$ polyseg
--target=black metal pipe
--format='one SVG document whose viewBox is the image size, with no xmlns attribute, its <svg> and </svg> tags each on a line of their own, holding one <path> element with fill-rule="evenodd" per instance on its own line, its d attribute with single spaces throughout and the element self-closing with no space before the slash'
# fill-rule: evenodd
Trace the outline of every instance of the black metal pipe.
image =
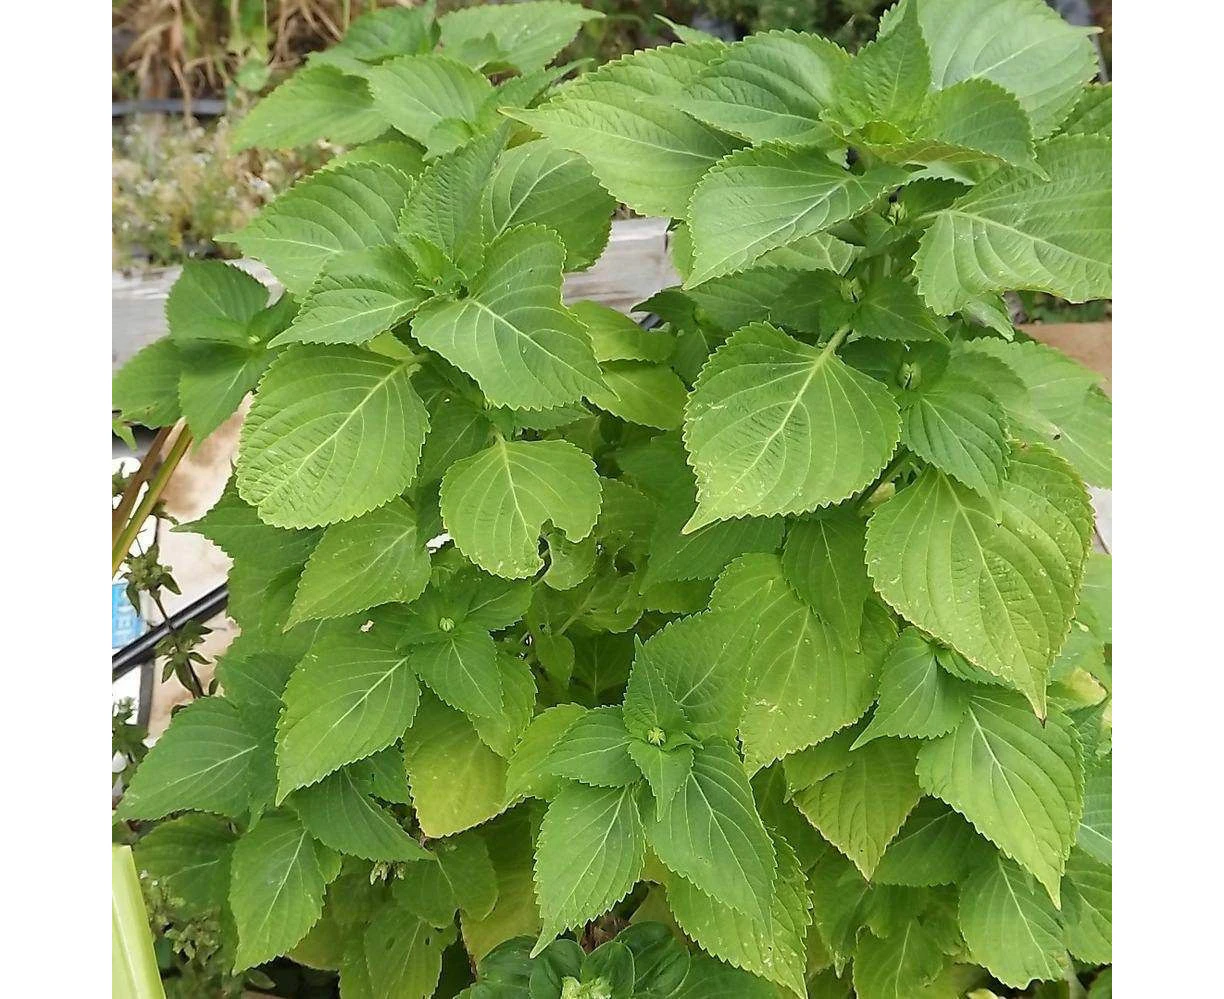
<svg viewBox="0 0 1224 999">
<path fill-rule="evenodd" d="M 183 99 L 140 99 L 142 100 L 112 101 L 112 118 L 124 117 L 143 113 L 187 114 L 187 107 Z M 218 117 L 226 112 L 226 102 L 220 99 L 202 98 L 191 101 L 190 114 L 194 117 Z"/>
<path fill-rule="evenodd" d="M 172 631 L 177 629 L 192 621 L 206 621 L 225 610 L 228 600 L 228 585 L 223 583 L 119 650 L 112 655 L 112 683 L 154 657 L 156 645 Z"/>
</svg>

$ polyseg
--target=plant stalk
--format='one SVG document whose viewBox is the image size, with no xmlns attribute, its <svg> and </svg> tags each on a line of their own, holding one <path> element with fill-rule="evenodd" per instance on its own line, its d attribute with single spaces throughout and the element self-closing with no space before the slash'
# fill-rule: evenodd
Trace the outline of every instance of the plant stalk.
<svg viewBox="0 0 1224 999">
<path fill-rule="evenodd" d="M 156 435 L 137 469 L 133 474 L 112 513 L 112 539 L 114 544 L 117 533 L 126 522 L 137 501 L 141 488 L 148 480 L 154 472 L 157 464 L 156 460 L 174 427 L 163 427 Z"/>
<path fill-rule="evenodd" d="M 836 331 L 822 350 L 822 356 L 836 351 L 838 347 L 842 344 L 851 331 L 850 325 L 845 325 Z"/>
<path fill-rule="evenodd" d="M 875 492 L 894 475 L 903 462 L 908 459 L 908 452 L 903 448 L 898 448 L 897 452 L 876 479 L 867 487 L 863 491 L 853 503 L 851 507 L 852 511 L 858 511 Z"/>
<path fill-rule="evenodd" d="M 144 522 L 152 512 L 164 491 L 169 480 L 191 442 L 191 435 L 184 425 L 171 448 L 150 481 L 144 497 L 132 516 L 115 538 L 112 551 L 112 576 L 118 572 Z"/>
</svg>

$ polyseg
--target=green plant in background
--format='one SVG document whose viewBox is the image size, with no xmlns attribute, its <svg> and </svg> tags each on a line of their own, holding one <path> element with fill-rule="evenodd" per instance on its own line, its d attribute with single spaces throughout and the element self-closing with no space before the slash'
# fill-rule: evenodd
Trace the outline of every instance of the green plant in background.
<svg viewBox="0 0 1224 999">
<path fill-rule="evenodd" d="M 819 33 L 853 49 L 873 36 L 878 17 L 889 4 L 878 0 L 706 0 L 701 6 L 715 17 L 738 24 L 751 32 L 785 29 Z"/>
<path fill-rule="evenodd" d="M 907 0 L 855 56 L 819 36 L 770 31 L 730 45 L 681 28 L 685 43 L 634 54 L 566 84 L 549 65 L 591 13 L 564 2 L 373 13 L 256 107 L 234 136 L 238 145 L 292 146 L 326 140 L 355 147 L 272 202 L 231 239 L 280 279 L 282 298 L 222 261 L 189 263 L 166 304 L 171 337 L 140 352 L 115 380 L 122 418 L 207 435 L 253 390 L 233 480 L 214 509 L 190 526 L 231 555 L 230 610 L 242 633 L 217 666 L 221 691 L 185 707 L 138 769 L 118 809 L 122 820 L 156 824 L 135 849 L 148 876 L 217 910 L 237 971 L 283 956 L 337 974 L 342 997 L 442 995 L 560 997 L 906 997 L 1109 994 L 1111 823 L 1109 558 L 1091 553 L 1090 485 L 1110 484 L 1110 405 L 1092 373 L 1013 330 L 1001 293 L 1031 289 L 1078 302 L 1110 295 L 1110 89 L 1093 86 L 1093 47 L 1037 0 Z M 616 203 L 674 219 L 674 258 L 684 282 L 646 303 L 665 323 L 650 331 L 593 302 L 562 304 L 561 276 L 598 258 Z"/>
<path fill-rule="evenodd" d="M 295 150 L 232 152 L 229 147 L 232 126 L 228 118 L 208 127 L 188 120 L 170 119 L 153 123 L 146 117 L 115 127 L 112 168 L 112 215 L 113 265 L 119 269 L 180 263 L 187 258 L 226 253 L 226 248 L 215 246 L 213 234 L 242 226 L 260 209 L 299 178 L 320 166 L 340 150 L 321 141 Z"/>
</svg>

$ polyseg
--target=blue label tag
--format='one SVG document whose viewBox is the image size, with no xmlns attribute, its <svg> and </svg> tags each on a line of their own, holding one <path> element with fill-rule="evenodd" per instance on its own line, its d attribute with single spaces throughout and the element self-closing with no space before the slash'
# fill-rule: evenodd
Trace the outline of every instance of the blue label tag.
<svg viewBox="0 0 1224 999">
<path fill-rule="evenodd" d="M 119 581 L 112 581 L 112 649 L 118 649 L 140 637 L 145 632 L 145 624 L 137 611 L 128 598 L 126 592 L 126 583 Z"/>
</svg>

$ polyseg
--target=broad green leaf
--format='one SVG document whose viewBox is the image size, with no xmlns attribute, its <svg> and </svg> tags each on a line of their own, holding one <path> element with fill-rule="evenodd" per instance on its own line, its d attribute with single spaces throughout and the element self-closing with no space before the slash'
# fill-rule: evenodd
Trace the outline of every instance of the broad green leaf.
<svg viewBox="0 0 1224 999">
<path fill-rule="evenodd" d="M 499 755 L 508 760 L 532 719 L 537 699 L 537 686 L 531 667 L 526 660 L 510 653 L 502 646 L 496 652 L 499 683 L 503 693 L 501 709 L 491 714 L 469 714 L 469 718 L 482 741 Z"/>
<path fill-rule="evenodd" d="M 700 954 L 694 954 L 688 974 L 669 999 L 774 999 L 779 994 L 775 986 L 754 975 L 732 967 Z"/>
<path fill-rule="evenodd" d="M 171 288 L 165 304 L 166 322 L 171 338 L 181 342 L 199 340 L 246 345 L 247 329 L 253 317 L 268 304 L 268 289 L 259 281 L 239 268 L 219 260 L 190 260 L 184 263 L 182 272 Z"/>
<path fill-rule="evenodd" d="M 649 557 L 643 582 L 646 586 L 693 579 L 714 579 L 737 556 L 751 552 L 775 552 L 782 541 L 783 524 L 780 518 L 753 517 L 710 523 L 690 533 L 684 533 L 684 526 L 694 512 L 694 490 L 691 477 L 686 472 L 684 483 L 664 496 L 649 544 Z"/>
<path fill-rule="evenodd" d="M 485 841 L 473 832 L 456 837 L 431 844 L 432 853 L 423 850 L 423 862 L 409 865 L 393 887 L 393 896 L 397 902 L 434 926 L 444 927 L 452 924 L 457 909 L 479 917 L 487 916 L 494 906 L 497 896 L 496 876 Z"/>
<path fill-rule="evenodd" d="M 512 802 L 524 797 L 547 799 L 554 798 L 564 783 L 553 775 L 545 764 L 557 742 L 578 718 L 583 716 L 585 709 L 576 704 L 561 704 L 546 709 L 533 719 L 523 735 L 510 759 L 506 779 L 507 801 Z"/>
<path fill-rule="evenodd" d="M 579 543 L 571 543 L 556 531 L 545 534 L 549 557 L 548 568 L 542 578 L 546 585 L 557 590 L 568 590 L 589 578 L 594 569 L 599 545 L 596 534 L 590 534 Z"/>
<path fill-rule="evenodd" d="M 862 296 L 849 319 L 849 323 L 858 335 L 875 339 L 910 341 L 943 340 L 943 332 L 933 313 L 927 308 L 915 290 L 903 280 L 894 277 L 870 281 L 866 286 Z"/>
<path fill-rule="evenodd" d="M 428 368 L 415 377 L 414 381 L 429 414 L 430 429 L 422 453 L 418 476 L 418 485 L 436 483 L 451 465 L 480 451 L 487 445 L 492 435 L 492 426 L 483 403 L 449 382 L 432 376 Z"/>
<path fill-rule="evenodd" d="M 440 699 L 452 707 L 469 715 L 497 716 L 501 711 L 504 703 L 500 671 L 496 647 L 490 635 L 482 629 L 468 625 L 463 625 L 441 632 L 431 641 L 414 644 L 407 649 L 410 666 Z"/>
<path fill-rule="evenodd" d="M 368 70 L 365 74 L 375 107 L 384 120 L 410 138 L 426 146 L 430 130 L 445 119 L 475 120 L 482 105 L 493 92 L 493 87 L 482 74 L 442 54 L 431 53 L 422 55 L 406 55 L 388 60 Z"/>
<path fill-rule="evenodd" d="M 1075 848 L 1069 857 L 1062 884 L 1062 920 L 1067 948 L 1077 959 L 1094 964 L 1109 964 L 1112 960 L 1112 877 L 1109 867 L 1100 863 L 1081 850 Z"/>
<path fill-rule="evenodd" d="M 280 527 L 310 527 L 347 520 L 370 512 L 401 493 L 412 482 L 428 427 L 428 416 L 411 383 L 406 364 L 350 346 L 298 346 L 285 351 L 270 365 L 243 426 L 237 470 L 238 491 L 245 501 L 258 508 L 262 520 Z"/>
<path fill-rule="evenodd" d="M 535 884 L 544 927 L 531 953 L 538 954 L 561 932 L 598 917 L 626 896 L 641 875 L 646 851 L 643 828 L 632 787 L 603 789 L 572 785 L 562 790 L 549 806 L 542 823 L 536 849 Z"/>
<path fill-rule="evenodd" d="M 985 354 L 1003 363 L 1023 384 L 1028 393 L 1022 401 L 1011 397 L 999 399 L 1009 410 L 1014 435 L 1022 439 L 1045 444 L 1063 456 L 1089 484 L 1106 488 L 1111 486 L 1112 402 L 1098 386 L 1099 376 L 1053 347 L 1033 342 L 1005 343 L 991 339 L 973 343 L 966 358 L 958 358 L 962 363 L 977 354 Z"/>
<path fill-rule="evenodd" d="M 340 42 L 325 51 L 311 54 L 312 61 L 334 54 L 341 54 L 344 58 L 364 62 L 375 63 L 388 57 L 415 52 L 423 52 L 432 49 L 436 40 L 436 30 L 433 24 L 435 4 L 430 1 L 412 8 L 394 7 L 371 11 L 353 20 Z"/>
<path fill-rule="evenodd" d="M 328 527 L 307 562 L 297 589 L 288 623 L 292 625 L 304 620 L 341 617 L 386 603 L 409 603 L 421 594 L 429 580 L 430 566 L 428 553 L 417 532 L 417 522 L 414 510 L 401 500 L 396 500 L 354 520 Z"/>
<path fill-rule="evenodd" d="M 846 641 L 822 621 L 786 582 L 782 562 L 776 555 L 746 555 L 733 562 L 718 580 L 710 604 L 712 614 L 740 630 L 745 642 L 741 670 L 745 670 L 748 695 L 738 729 L 748 768 L 752 771 L 822 740 L 860 717 L 872 703 L 879 663 L 892 636 L 880 642 L 864 629 L 869 641 Z"/>
<path fill-rule="evenodd" d="M 774 892 L 776 859 L 774 847 L 758 815 L 746 771 L 731 743 L 712 739 L 695 751 L 692 771 L 664 814 L 647 822 L 647 839 L 661 862 L 697 888 L 739 912 L 767 920 Z"/>
<path fill-rule="evenodd" d="M 798 859 L 785 838 L 774 834 L 772 841 L 777 853 L 777 871 L 774 892 L 765 917 L 743 914 L 720 901 L 717 890 L 701 891 L 680 876 L 668 877 L 667 899 L 677 922 L 686 935 L 696 941 L 704 951 L 713 956 L 777 984 L 791 993 L 805 998 L 805 937 L 811 921 L 809 889 Z"/>
<path fill-rule="evenodd" d="M 408 653 L 395 648 L 390 636 L 383 637 L 377 628 L 365 634 L 350 620 L 337 623 L 317 640 L 289 680 L 284 693 L 284 709 L 277 729 L 277 753 L 280 795 L 311 784 L 340 767 L 391 745 L 413 722 L 420 695 L 418 682 L 409 664 Z"/>
<path fill-rule="evenodd" d="M 273 716 L 279 713 L 279 697 L 288 674 L 306 653 L 322 626 L 319 622 L 308 622 L 285 631 L 294 594 L 305 559 L 295 565 L 273 569 L 259 562 L 255 556 L 248 555 L 236 560 L 230 572 L 228 614 L 243 631 L 227 649 L 227 656 L 235 660 L 270 657 L 269 663 L 257 663 L 257 671 L 265 675 L 265 681 L 280 681 L 275 694 L 276 705 Z M 244 711 L 249 704 L 245 700 L 236 703 Z M 283 659 L 289 659 L 289 670 L 282 666 Z M 268 545 L 276 544 L 276 540 L 268 539 Z"/>
<path fill-rule="evenodd" d="M 340 857 L 324 845 L 317 843 L 293 813 L 279 813 L 267 816 L 240 837 L 234 847 L 229 898 L 238 932 L 235 972 L 258 965 L 288 951 L 303 938 L 322 913 L 326 886 L 340 874 Z"/>
<path fill-rule="evenodd" d="M 413 805 L 422 831 L 430 838 L 449 836 L 475 826 L 500 813 L 506 806 L 507 762 L 486 746 L 463 714 L 448 707 L 431 694 L 423 694 L 420 709 L 404 739 L 406 762 Z"/>
<path fill-rule="evenodd" d="M 781 138 L 793 142 L 821 142 L 829 136 L 829 128 L 820 121 L 822 112 L 832 103 L 836 77 L 844 71 L 849 61 L 844 51 L 823 37 L 786 31 L 756 33 L 726 48 L 723 54 L 689 84 L 679 105 L 696 119 L 755 143 Z"/>
<path fill-rule="evenodd" d="M 536 109 L 514 115 L 562 147 L 583 155 L 600 181 L 613 196 L 640 213 L 682 218 L 695 185 L 713 164 L 741 143 L 693 118 L 680 108 L 686 86 L 721 54 L 725 47 L 711 43 L 675 45 L 642 50 L 585 75 Z"/>
<path fill-rule="evenodd" d="M 556 940 L 542 947 L 542 942 L 537 942 L 536 948 L 542 948 L 539 952 L 529 950 L 528 954 L 535 954 L 534 966 L 530 971 L 529 982 L 530 994 L 547 996 L 560 995 L 562 988 L 568 986 L 567 991 L 577 991 L 577 999 L 586 999 L 582 993 L 590 990 L 577 988 L 582 984 L 579 980 L 585 958 L 583 950 L 575 940 L 566 938 Z"/>
<path fill-rule="evenodd" d="M 572 402 L 600 386 L 600 376 L 584 326 L 561 304 L 560 290 L 565 249 L 556 233 L 536 224 L 512 228 L 490 244 L 484 265 L 471 282 L 464 298 L 437 297 L 419 311 L 411 327 L 416 338 L 474 378 L 492 404 L 516 408 L 540 409 Z"/>
<path fill-rule="evenodd" d="M 807 874 L 813 900 L 813 921 L 832 959 L 834 969 L 839 975 L 853 955 L 857 934 L 866 920 L 872 899 L 872 888 L 853 864 L 841 853 L 821 840 L 820 849 L 814 862 L 810 861 Z"/>
<path fill-rule="evenodd" d="M 488 574 L 473 566 L 454 546 L 447 546 L 433 556 L 433 583 L 422 598 L 408 608 L 398 610 L 404 617 L 396 623 L 402 628 L 401 637 L 409 641 L 431 641 L 445 633 L 450 626 L 442 620 L 447 617 L 454 626 L 465 625 L 491 632 L 499 631 L 519 621 L 527 611 L 532 597 L 531 587 L 528 583 L 502 579 Z"/>
<path fill-rule="evenodd" d="M 348 770 L 356 779 L 360 787 L 386 802 L 402 804 L 410 803 L 402 749 L 397 745 L 393 745 L 349 766 Z"/>
<path fill-rule="evenodd" d="M 1072 110 L 1059 129 L 1059 134 L 1076 135 L 1093 135 L 1112 136 L 1112 84 L 1086 86 Z"/>
<path fill-rule="evenodd" d="M 780 142 L 735 152 L 720 161 L 704 175 L 694 192 L 686 217 L 693 237 L 694 267 L 685 282 L 686 289 L 714 277 L 749 268 L 767 252 L 829 228 L 866 210 L 890 189 L 899 186 L 907 177 L 906 171 L 884 164 L 857 175 L 829 160 L 823 151 L 813 148 L 794 148 Z"/>
<path fill-rule="evenodd" d="M 496 85 L 495 93 L 482 110 L 483 119 L 491 120 L 495 117 L 500 123 L 500 112 L 504 109 L 518 109 L 531 107 L 553 90 L 555 84 L 574 70 L 576 64 L 568 63 L 506 78 Z"/>
<path fill-rule="evenodd" d="M 815 233 L 768 251 L 757 260 L 755 267 L 775 267 L 802 272 L 826 270 L 843 275 L 860 253 L 860 248 L 827 233 Z M 779 322 L 786 316 L 786 303 L 774 303 L 780 305 Z"/>
<path fill-rule="evenodd" d="M 564 269 L 568 271 L 584 269 L 596 261 L 607 243 L 615 201 L 599 184 L 586 161 L 576 154 L 545 140 L 523 143 L 507 151 L 501 156 L 488 182 L 485 194 L 484 213 L 489 240 L 495 239 L 513 226 L 537 223 L 551 228 L 560 236 L 565 249 Z"/>
<path fill-rule="evenodd" d="M 218 500 L 204 515 L 193 521 L 175 527 L 174 531 L 198 534 L 208 539 L 236 563 L 258 560 L 269 575 L 274 575 L 282 569 L 302 568 L 323 533 L 317 530 L 298 531 L 275 528 L 263 522 L 254 507 L 244 502 L 238 494 L 235 481 L 231 478 Z"/>
<path fill-rule="evenodd" d="M 914 10 L 916 4 L 911 3 L 896 14 L 893 30 L 887 34 L 881 33 L 858 52 L 837 79 L 835 87 L 837 115 L 853 127 L 878 122 L 904 127 L 916 118 L 925 101 L 932 82 L 931 59 Z"/>
<path fill-rule="evenodd" d="M 248 809 L 270 755 L 270 746 L 245 722 L 234 705 L 224 698 L 210 697 L 195 701 L 181 710 L 141 764 L 125 792 L 117 814 L 124 818 L 156 820 L 172 812 L 190 810 L 205 811 L 239 819 Z"/>
<path fill-rule="evenodd" d="M 496 132 L 473 140 L 453 152 L 435 159 L 420 177 L 404 205 L 398 225 L 403 234 L 427 241 L 451 263 L 470 275 L 482 259 L 485 239 L 482 209 L 483 196 L 490 174 L 505 143 L 508 129 L 504 127 Z"/>
<path fill-rule="evenodd" d="M 881 505 L 870 520 L 867 533 L 867 564 L 878 591 L 903 616 L 932 635 L 947 642 L 973 662 L 1023 692 L 1040 714 L 1044 714 L 1046 676 L 1069 630 L 1091 536 L 1092 512 L 1085 488 L 1064 461 L 1042 447 L 1013 447 L 1008 475 L 994 504 L 931 468 L 923 472 L 918 481 Z"/>
<path fill-rule="evenodd" d="M 487 449 L 450 467 L 442 482 L 441 501 L 443 520 L 459 549 L 481 568 L 507 579 L 530 576 L 544 566 L 538 552 L 538 541 L 545 523 L 551 523 L 571 541 L 578 542 L 592 531 L 599 513 L 601 488 L 592 460 L 567 441 L 498 441 Z"/>
<path fill-rule="evenodd" d="M 162 338 L 144 347 L 129 359 L 114 377 L 112 384 L 112 408 L 120 413 L 124 420 L 150 427 L 161 427 L 173 425 L 182 414 L 179 398 L 179 386 L 183 365 L 183 358 L 178 344 L 170 338 Z"/>
<path fill-rule="evenodd" d="M 788 531 L 782 559 L 783 573 L 797 595 L 813 609 L 821 620 L 832 628 L 846 645 L 857 649 L 864 615 L 864 603 L 872 591 L 865 564 L 865 521 L 854 512 L 838 508 L 791 524 Z"/>
<path fill-rule="evenodd" d="M 751 322 L 766 320 L 811 331 L 820 330 L 817 317 L 827 291 L 820 286 L 821 303 L 813 303 L 811 292 L 815 283 L 811 275 L 760 263 L 759 267 L 707 281 L 681 292 L 670 288 L 642 304 L 654 310 L 664 295 L 678 296 L 699 311 L 702 325 L 727 334 Z M 811 237 L 796 241 L 794 247 L 807 246 Z M 785 247 L 768 253 L 767 258 L 790 249 Z"/>
<path fill-rule="evenodd" d="M 202 814 L 187 814 L 158 824 L 139 840 L 133 848 L 136 862 L 169 898 L 175 899 L 185 912 L 202 914 L 225 908 L 230 882 L 230 867 L 235 837 L 227 822 L 214 816 Z"/>
<path fill-rule="evenodd" d="M 647 781 L 655 801 L 655 815 L 660 818 L 669 807 L 676 794 L 686 783 L 692 771 L 694 752 L 692 746 L 682 745 L 664 748 L 642 740 L 632 739 L 628 746 L 629 755 Z"/>
<path fill-rule="evenodd" d="M 611 940 L 584 957 L 577 995 L 586 995 L 595 998 L 607 995 L 611 999 L 632 999 L 637 983 L 633 952 L 620 940 Z"/>
<path fill-rule="evenodd" d="M 666 924 L 644 920 L 635 921 L 617 934 L 617 940 L 632 953 L 635 973 L 635 985 L 643 990 L 652 990 L 669 996 L 684 980 L 693 967 L 693 959 L 685 947 Z"/>
<path fill-rule="evenodd" d="M 1031 170 L 1006 165 L 943 210 L 936 212 L 915 256 L 915 274 L 919 291 L 932 310 L 945 315 L 962 308 L 981 295 L 1004 290 L 1039 290 L 1074 302 L 1111 297 L 1111 146 L 1107 140 L 1091 137 L 1070 137 L 1051 140 L 1037 154 L 1037 165 L 1044 177 Z"/>
<path fill-rule="evenodd" d="M 907 741 L 888 739 L 875 741 L 850 754 L 848 765 L 794 795 L 795 804 L 824 837 L 852 860 L 866 878 L 871 878 L 885 850 L 922 796 L 915 773 L 915 746 Z"/>
<path fill-rule="evenodd" d="M 339 986 L 344 999 L 376 999 L 370 980 L 370 975 L 364 952 L 364 937 L 359 935 L 354 939 L 347 942 L 339 974 Z"/>
<path fill-rule="evenodd" d="M 183 415 L 195 439 L 201 442 L 236 411 L 247 392 L 255 387 L 273 357 L 260 345 L 254 348 L 224 344 L 197 344 L 180 346 L 182 366 L 178 393 Z"/>
<path fill-rule="evenodd" d="M 934 646 L 915 628 L 907 628 L 890 650 L 881 667 L 878 702 L 869 725 L 858 737 L 853 748 L 857 748 L 881 736 L 898 736 L 908 738 L 930 738 L 946 735 L 958 725 L 964 716 L 971 687 L 951 676 L 939 667 Z"/>
<path fill-rule="evenodd" d="M 686 414 L 685 441 L 698 481 L 698 508 L 685 530 L 693 530 L 712 521 L 744 516 L 798 513 L 837 503 L 868 485 L 885 466 L 896 445 L 900 421 L 896 405 L 886 386 L 846 365 L 831 349 L 809 346 L 762 322 L 738 330 L 706 363 L 690 397 Z"/>
<path fill-rule="evenodd" d="M 675 430 L 682 425 L 687 392 L 685 385 L 674 371 L 668 366 L 631 361 L 623 361 L 601 364 L 602 387 L 587 391 L 588 397 L 593 404 L 631 423 L 663 430 Z"/>
<path fill-rule="evenodd" d="M 543 763 L 544 768 L 556 776 L 599 787 L 623 787 L 639 781 L 641 776 L 629 753 L 630 740 L 623 721 L 620 706 L 593 708 L 572 723 L 555 743 Z"/>
<path fill-rule="evenodd" d="M 1112 644 L 1112 556 L 1094 551 L 1090 553 L 1080 594 L 1080 603 L 1076 613 L 1077 619 L 1087 627 L 1093 636 L 1105 644 Z"/>
<path fill-rule="evenodd" d="M 984 157 L 1032 170 L 1035 157 L 1030 121 L 1018 101 L 1009 91 L 984 79 L 966 80 L 931 95 L 923 112 L 924 120 L 915 137 L 894 150 L 881 149 L 910 161 L 952 165 L 981 163 Z"/>
<path fill-rule="evenodd" d="M 308 290 L 328 260 L 340 253 L 390 243 L 397 230 L 398 218 L 413 185 L 409 177 L 393 167 L 369 163 L 354 163 L 348 166 L 321 171 L 303 180 L 268 205 L 238 233 L 217 238 L 237 243 L 243 253 L 263 261 L 292 294 L 302 294 Z"/>
<path fill-rule="evenodd" d="M 1057 903 L 1061 876 L 1079 824 L 1083 803 L 1083 775 L 1075 726 L 1061 711 L 1053 710 L 1043 725 L 1015 694 L 991 688 L 981 688 L 971 696 L 964 718 L 953 732 L 921 747 L 916 772 L 923 790 L 949 803 L 1007 855 L 1035 875 Z"/>
<path fill-rule="evenodd" d="M 597 11 L 587 10 L 577 4 L 552 0 L 534 0 L 530 2 L 501 6 L 482 6 L 450 11 L 440 19 L 442 48 L 461 52 L 470 44 L 492 38 L 497 55 L 495 63 L 511 65 L 526 73 L 543 68 L 568 44 L 586 21 L 603 16 Z"/>
<path fill-rule="evenodd" d="M 525 957 L 542 924 L 535 899 L 533 873 L 532 813 L 524 807 L 511 812 L 482 828 L 480 834 L 486 843 L 496 878 L 496 902 L 487 916 L 477 917 L 470 912 L 461 912 L 461 924 L 464 943 L 469 954 L 478 962 L 496 946 L 513 937 L 528 937 L 522 943 Z"/>
<path fill-rule="evenodd" d="M 570 305 L 570 310 L 587 328 L 596 360 L 600 362 L 617 361 L 640 361 L 664 363 L 670 359 L 675 348 L 675 336 L 661 329 L 646 330 L 623 313 L 593 301 L 583 300 Z"/>
<path fill-rule="evenodd" d="M 216 674 L 227 700 L 231 701 L 249 724 L 261 730 L 273 730 L 282 707 L 281 696 L 288 679 L 297 663 L 297 656 L 279 651 L 256 648 L 254 639 L 247 645 L 236 640 L 233 647 L 218 660 Z"/>
<path fill-rule="evenodd" d="M 661 729 L 664 735 L 660 745 L 682 732 L 695 739 L 734 739 L 743 704 L 745 678 L 743 669 L 745 651 L 742 621 L 730 621 L 724 616 L 706 613 L 674 620 L 637 647 L 625 694 L 624 717 L 627 730 L 638 738 L 650 740 L 651 729 Z"/>
<path fill-rule="evenodd" d="M 1082 86 L 1098 72 L 1097 56 L 1089 38 L 1091 29 L 1071 27 L 1060 15 L 1039 0 L 923 0 L 918 5 L 918 18 L 930 53 L 933 85 L 940 90 L 964 80 L 986 78 L 1014 94 L 1032 121 L 1036 139 L 1050 134 L 1074 104 Z M 881 34 L 892 30 L 904 13 L 901 8 L 882 20 Z"/>
<path fill-rule="evenodd" d="M 905 393 L 902 402 L 902 445 L 969 488 L 988 496 L 995 496 L 1001 487 L 1010 459 L 1009 424 L 1003 407 L 983 384 L 962 374 L 955 358 L 945 373 L 932 384 L 919 383 L 914 391 Z"/>
<path fill-rule="evenodd" d="M 1030 875 L 1001 856 L 996 856 L 993 861 L 971 872 L 960 894 L 959 924 L 971 957 L 1007 985 L 1022 989 L 1035 979 L 1062 979 L 1066 951 L 1055 908 Z"/>
<path fill-rule="evenodd" d="M 231 147 L 235 153 L 251 147 L 285 149 L 309 145 L 322 138 L 341 145 L 356 145 L 376 138 L 387 129 L 387 121 L 375 107 L 366 82 L 358 77 L 347 75 L 334 66 L 312 65 L 298 70 L 241 118 L 231 137 Z"/>
<path fill-rule="evenodd" d="M 383 907 L 366 929 L 364 941 L 365 958 L 372 996 L 399 999 L 428 999 L 435 994 L 442 971 L 442 953 L 455 937 L 454 927 L 438 929 L 419 919 L 403 908 L 390 904 Z"/>
<path fill-rule="evenodd" d="M 329 260 L 303 300 L 292 325 L 274 339 L 272 346 L 288 343 L 365 343 L 407 317 L 429 297 L 429 293 L 418 285 L 416 265 L 402 247 L 388 245 L 344 252 Z"/>
<path fill-rule="evenodd" d="M 356 162 L 369 163 L 392 167 L 409 177 L 417 177 L 424 169 L 423 154 L 417 144 L 403 138 L 387 138 L 380 141 L 364 144 L 351 149 L 328 160 L 320 169 L 337 169 Z"/>
<path fill-rule="evenodd" d="M 312 836 L 337 852 L 375 861 L 414 861 L 428 858 L 429 854 L 410 836 L 385 807 L 371 799 L 359 786 L 350 768 L 343 768 L 318 783 L 295 792 L 289 801 Z"/>
<path fill-rule="evenodd" d="M 959 883 L 970 868 L 993 853 L 993 848 L 955 811 L 935 798 L 924 798 L 913 810 L 895 838 L 890 842 L 872 876 L 875 884 L 921 887 Z"/>
<path fill-rule="evenodd" d="M 1084 807 L 1079 828 L 1076 834 L 1076 845 L 1092 858 L 1106 865 L 1112 864 L 1112 761 L 1109 756 L 1087 767 L 1084 788 Z"/>
<path fill-rule="evenodd" d="M 851 749 L 857 732 L 861 730 L 861 725 L 855 725 L 842 730 L 816 744 L 788 756 L 783 761 L 782 770 L 785 777 L 786 799 L 790 800 L 795 793 L 813 785 L 848 767 L 854 758 Z"/>
<path fill-rule="evenodd" d="M 939 940 L 921 920 L 911 919 L 883 939 L 870 932 L 861 932 L 854 952 L 853 983 L 857 999 L 908 999 L 925 994 L 922 989 L 937 977 L 950 960 L 942 951 Z"/>
<path fill-rule="evenodd" d="M 120 417 L 112 415 L 112 434 L 119 439 L 132 450 L 135 451 L 137 446 L 133 432 L 131 427 Z"/>
</svg>

